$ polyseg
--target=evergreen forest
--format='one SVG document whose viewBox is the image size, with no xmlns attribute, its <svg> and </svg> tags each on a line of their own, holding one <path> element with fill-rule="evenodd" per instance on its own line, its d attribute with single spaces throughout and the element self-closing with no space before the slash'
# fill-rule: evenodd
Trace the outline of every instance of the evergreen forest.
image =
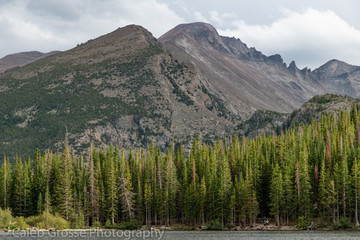
<svg viewBox="0 0 360 240">
<path fill-rule="evenodd" d="M 265 218 L 271 218 L 276 225 L 293 225 L 314 222 L 328 227 L 345 221 L 354 226 L 359 226 L 360 170 L 360 115 L 355 105 L 350 112 L 341 111 L 334 115 L 323 115 L 319 121 L 312 120 L 310 124 L 297 126 L 283 131 L 279 134 L 264 134 L 251 139 L 234 137 L 208 144 L 197 138 L 193 142 L 192 149 L 186 153 L 181 144 L 171 143 L 168 151 L 162 152 L 158 147 L 151 145 L 146 149 L 121 149 L 111 146 L 105 149 L 96 149 L 90 147 L 88 156 L 76 156 L 71 152 L 71 147 L 65 146 L 62 153 L 41 152 L 37 150 L 35 155 L 24 160 L 17 157 L 12 161 L 5 156 L 0 167 L 0 207 L 11 212 L 14 217 L 31 217 L 47 213 L 59 216 L 69 222 L 79 221 L 85 226 L 115 226 L 124 222 L 136 220 L 142 225 L 171 225 L 180 224 L 192 226 L 198 226 L 217 221 L 222 227 L 237 226 L 251 226 Z"/>
</svg>

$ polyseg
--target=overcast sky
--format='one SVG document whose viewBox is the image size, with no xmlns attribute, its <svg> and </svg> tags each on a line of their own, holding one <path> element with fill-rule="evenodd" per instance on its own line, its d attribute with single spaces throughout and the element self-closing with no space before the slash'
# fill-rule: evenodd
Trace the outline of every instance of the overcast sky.
<svg viewBox="0 0 360 240">
<path fill-rule="evenodd" d="M 218 31 L 222 35 L 239 38 L 249 46 L 255 47 L 267 55 L 279 53 L 283 56 L 285 62 L 289 63 L 294 59 L 300 68 L 308 66 L 313 69 L 334 58 L 356 65 L 360 65 L 360 0 L 303 0 L 299 1 L 279 0 L 209 0 L 205 1 L 193 0 L 0 0 L 0 58 L 8 54 L 23 51 L 37 50 L 44 52 L 55 50 L 67 50 L 81 43 L 112 31 L 129 24 L 138 24 L 143 26 L 153 33 L 155 37 L 159 37 L 167 31 L 179 24 L 187 22 L 203 21 L 212 24 Z"/>
</svg>

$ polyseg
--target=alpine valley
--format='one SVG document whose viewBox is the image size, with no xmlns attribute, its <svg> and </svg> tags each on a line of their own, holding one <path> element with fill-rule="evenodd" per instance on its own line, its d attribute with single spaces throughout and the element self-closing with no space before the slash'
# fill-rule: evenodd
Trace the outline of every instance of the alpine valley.
<svg viewBox="0 0 360 240">
<path fill-rule="evenodd" d="M 132 25 L 117 29 L 113 32 L 82 44 L 68 51 L 44 54 L 37 52 L 14 54 L 0 60 L 0 152 L 11 156 L 35 153 L 35 149 L 57 151 L 62 149 L 66 138 L 74 151 L 80 153 L 86 152 L 92 140 L 96 147 L 112 145 L 122 148 L 146 147 L 152 142 L 162 149 L 168 149 L 172 136 L 188 150 L 194 137 L 200 136 L 205 142 L 231 135 L 252 136 L 281 129 L 319 117 L 322 112 L 335 112 L 339 109 L 350 109 L 360 95 L 360 68 L 337 60 L 332 60 L 315 70 L 299 69 L 293 61 L 288 67 L 279 55 L 266 56 L 254 48 L 250 48 L 239 39 L 220 36 L 211 25 L 203 23 L 180 24 L 156 40 L 149 31 L 140 26 Z"/>
</svg>

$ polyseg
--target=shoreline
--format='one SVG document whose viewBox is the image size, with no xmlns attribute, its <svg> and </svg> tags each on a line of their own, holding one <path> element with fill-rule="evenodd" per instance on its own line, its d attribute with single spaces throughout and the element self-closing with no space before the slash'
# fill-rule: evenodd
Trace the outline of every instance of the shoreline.
<svg viewBox="0 0 360 240">
<path fill-rule="evenodd" d="M 298 228 L 295 226 L 279 226 L 281 227 L 273 226 L 267 226 L 263 227 L 259 226 L 251 227 L 238 227 L 218 229 L 219 230 L 211 229 L 202 229 L 198 227 L 186 226 L 182 227 L 164 226 L 143 226 L 142 228 L 136 229 L 116 229 L 100 228 L 66 229 L 54 229 L 56 228 L 48 229 L 38 229 L 34 228 L 30 229 L 15 230 L 11 230 L 1 229 L 0 233 L 5 233 L 38 232 L 90 232 L 88 233 L 94 232 L 117 231 L 178 231 L 220 231 L 218 232 L 225 231 L 237 231 L 241 232 L 254 231 L 264 232 L 269 231 L 277 231 L 281 232 L 294 231 L 300 231 L 298 232 L 305 231 L 360 231 L 360 228 L 335 229 L 329 227 L 325 228 Z"/>
</svg>

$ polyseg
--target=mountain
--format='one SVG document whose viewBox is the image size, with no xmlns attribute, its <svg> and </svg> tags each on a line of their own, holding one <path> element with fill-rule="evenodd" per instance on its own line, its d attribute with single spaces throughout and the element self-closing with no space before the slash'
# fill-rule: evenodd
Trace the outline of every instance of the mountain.
<svg viewBox="0 0 360 240">
<path fill-rule="evenodd" d="M 171 136 L 175 135 L 175 140 L 188 145 L 196 135 L 211 140 L 218 136 L 233 134 L 237 122 L 226 115 L 222 102 L 206 90 L 193 67 L 181 63 L 167 52 L 152 34 L 140 26 L 130 25 L 61 53 L 55 54 L 19 68 L 12 69 L 0 76 L 0 116 L 1 126 L 0 151 L 9 153 L 16 149 L 19 154 L 27 153 L 37 147 L 41 149 L 49 148 L 55 150 L 62 147 L 66 134 L 70 144 L 75 151 L 85 151 L 92 140 L 96 146 L 115 145 L 121 147 L 142 147 L 154 142 L 164 149 L 171 140 Z"/>
<path fill-rule="evenodd" d="M 268 134 L 274 132 L 278 134 L 287 129 L 303 124 L 307 125 L 311 124 L 312 120 L 320 121 L 322 114 L 337 116 L 340 111 L 350 112 L 354 105 L 360 106 L 360 99 L 351 97 L 333 94 L 325 94 L 323 95 L 318 95 L 313 97 L 305 103 L 299 108 L 290 113 L 280 113 L 267 110 L 258 110 L 247 120 L 237 126 L 238 130 L 241 131 L 241 135 L 253 138 L 263 134 Z"/>
<path fill-rule="evenodd" d="M 360 99 L 356 98 L 353 98 L 346 96 L 331 94 L 325 94 L 321 95 L 315 96 L 308 101 L 300 108 L 296 110 L 289 114 L 286 120 L 283 124 L 283 129 L 289 128 L 293 126 L 297 126 L 301 124 L 310 124 L 312 119 L 320 120 L 322 114 L 331 115 L 337 116 L 338 112 L 341 111 L 350 112 L 353 105 L 360 106 Z"/>
<path fill-rule="evenodd" d="M 159 41 L 177 58 L 181 61 L 189 63 L 199 70 L 200 77 L 211 93 L 215 95 L 224 102 L 226 107 L 233 113 L 239 116 L 243 119 L 248 119 L 257 110 L 269 110 L 279 112 L 290 112 L 299 107 L 307 100 L 315 95 L 324 93 L 325 89 L 311 75 L 308 70 L 301 71 L 293 64 L 287 68 L 280 55 L 266 56 L 254 48 L 250 48 L 238 39 L 220 36 L 217 32 L 211 25 L 204 23 L 193 23 L 191 24 L 182 24 L 169 31 L 159 38 Z"/>
<path fill-rule="evenodd" d="M 166 149 L 173 135 L 176 142 L 183 143 L 186 149 L 190 148 L 194 137 L 199 136 L 205 141 L 212 141 L 220 137 L 233 135 L 252 136 L 273 131 L 278 131 L 294 123 L 299 123 L 309 115 L 306 111 L 299 110 L 304 103 L 316 95 L 327 93 L 347 94 L 354 97 L 358 96 L 359 67 L 352 66 L 335 59 L 313 71 L 307 68 L 299 70 L 294 61 L 286 66 L 280 55 L 266 56 L 254 48 L 249 48 L 239 39 L 220 36 L 211 25 L 205 23 L 181 24 L 157 39 L 142 26 L 130 25 L 95 39 L 91 40 L 65 52 L 56 53 L 20 67 L 9 69 L 0 76 L 0 151 L 13 156 L 15 148 L 20 157 L 27 153 L 33 154 L 34 148 L 57 150 L 63 146 L 66 138 L 75 152 L 85 153 L 93 140 L 95 147 L 115 145 L 121 148 L 144 147 L 153 142 L 162 149 Z M 319 107 L 315 112 L 321 112 Z"/>
<path fill-rule="evenodd" d="M 0 73 L 2 73 L 9 69 L 20 66 L 24 66 L 25 65 L 33 62 L 40 59 L 54 54 L 59 53 L 59 51 L 53 51 L 48 53 L 44 53 L 36 51 L 31 51 L 29 52 L 22 52 L 8 55 L 0 59 Z"/>
<path fill-rule="evenodd" d="M 359 98 L 360 96 L 360 67 L 347 64 L 347 63 L 335 59 L 328 62 L 322 66 L 312 72 L 312 77 L 317 78 L 320 83 L 327 88 L 328 92 L 335 93 L 333 94 L 347 95 L 352 97 Z"/>
</svg>

